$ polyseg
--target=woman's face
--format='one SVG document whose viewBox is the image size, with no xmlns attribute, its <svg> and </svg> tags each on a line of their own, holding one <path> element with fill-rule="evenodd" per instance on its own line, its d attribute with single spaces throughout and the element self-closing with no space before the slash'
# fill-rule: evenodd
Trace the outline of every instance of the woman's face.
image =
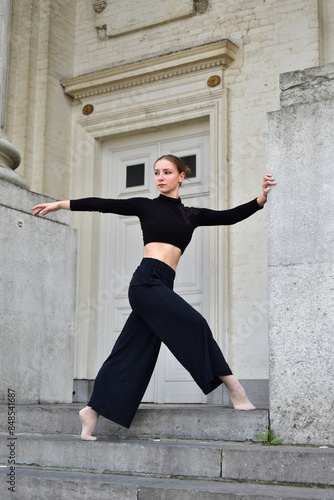
<svg viewBox="0 0 334 500">
<path fill-rule="evenodd" d="M 161 194 L 168 196 L 178 198 L 178 191 L 180 184 L 185 178 L 185 172 L 179 173 L 176 166 L 170 161 L 166 159 L 162 159 L 157 161 L 154 168 L 155 182 L 157 188 Z"/>
</svg>

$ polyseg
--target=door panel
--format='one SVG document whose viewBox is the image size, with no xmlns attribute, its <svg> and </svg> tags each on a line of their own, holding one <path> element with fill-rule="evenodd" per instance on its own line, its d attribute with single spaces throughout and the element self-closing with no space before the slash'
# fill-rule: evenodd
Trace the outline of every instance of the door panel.
<svg viewBox="0 0 334 500">
<path fill-rule="evenodd" d="M 194 176 L 183 182 L 180 194 L 184 204 L 190 206 L 209 206 L 209 139 L 206 125 L 201 125 L 181 128 L 176 132 L 163 132 L 105 143 L 103 157 L 103 191 L 101 196 L 111 198 L 141 196 L 153 198 L 159 195 L 154 184 L 153 168 L 154 162 L 158 157 L 169 152 L 178 156 L 186 156 L 196 160 L 196 172 Z M 98 361 L 100 365 L 107 356 L 119 334 L 131 310 L 127 299 L 128 285 L 134 270 L 142 259 L 143 251 L 143 241 L 139 222 L 137 218 L 105 214 L 101 219 L 100 262 L 100 290 L 104 291 L 109 300 L 104 300 L 99 309 L 99 324 Z M 184 299 L 209 319 L 209 228 L 198 228 L 185 254 L 181 258 L 177 271 L 175 289 Z M 163 344 L 158 360 L 157 365 L 143 400 L 145 402 L 176 403 L 199 403 L 207 400 L 190 376 Z"/>
</svg>

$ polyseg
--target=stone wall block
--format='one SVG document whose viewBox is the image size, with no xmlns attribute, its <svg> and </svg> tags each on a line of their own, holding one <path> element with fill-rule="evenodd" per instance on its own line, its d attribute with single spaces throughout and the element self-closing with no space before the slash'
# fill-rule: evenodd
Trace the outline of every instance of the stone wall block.
<svg viewBox="0 0 334 500">
<path fill-rule="evenodd" d="M 6 401 L 8 388 L 15 390 L 17 403 L 53 402 L 71 402 L 73 387 L 73 350 L 75 330 L 74 323 L 76 268 L 76 232 L 64 223 L 52 218 L 33 217 L 30 210 L 35 204 L 45 201 L 45 197 L 32 193 L 13 185 L 3 182 L 0 187 L 1 199 L 0 209 L 1 287 L 0 301 L 1 319 L 0 323 L 1 345 L 0 361 L 2 377 L 0 400 Z M 7 187 L 11 194 L 9 199 Z"/>
<path fill-rule="evenodd" d="M 272 427 L 287 443 L 334 445 L 334 346 L 333 342 L 334 322 L 334 304 L 333 300 L 334 284 L 334 184 L 332 179 L 334 150 L 334 98 L 334 80 L 326 77 L 334 72 L 334 64 L 283 76 L 280 82 L 289 82 L 286 88 L 294 88 L 295 104 L 268 115 L 268 158 L 269 170 L 275 177 L 278 183 L 272 190 L 268 208 L 269 220 L 269 323 L 270 345 L 270 415 Z M 321 86 L 320 96 L 324 99 L 311 97 L 317 92 L 317 86 L 313 87 L 313 82 Z M 302 92 L 304 103 L 299 100 Z"/>
<path fill-rule="evenodd" d="M 334 97 L 334 87 L 333 83 L 334 77 L 334 68 L 333 64 L 326 64 L 328 65 L 319 66 L 305 70 L 300 70 L 288 73 L 285 73 L 280 76 L 280 88 L 282 92 L 280 98 L 281 107 L 295 106 L 295 105 L 304 103 L 309 104 L 312 102 L 321 102 L 325 100 L 332 100 Z"/>
<path fill-rule="evenodd" d="M 333 302 L 334 286 L 334 272 L 332 263 L 309 264 L 307 263 L 294 266 L 272 266 L 269 273 L 270 291 L 270 418 L 272 427 L 279 437 L 283 437 L 286 443 L 303 444 L 333 444 L 334 426 L 333 420 L 334 368 L 334 350 L 333 346 L 334 314 Z"/>
<path fill-rule="evenodd" d="M 334 258 L 334 218 L 329 216 L 329 207 L 333 206 L 334 194 L 334 184 L 332 180 L 334 149 L 333 135 L 334 131 L 334 99 L 330 101 L 320 102 L 309 105 L 305 104 L 269 114 L 268 127 L 268 139 L 269 171 L 277 178 L 278 184 L 273 191 L 270 208 L 270 221 L 272 225 L 268 230 L 274 233 L 270 242 L 269 265 L 288 265 L 306 262 L 326 261 Z"/>
</svg>

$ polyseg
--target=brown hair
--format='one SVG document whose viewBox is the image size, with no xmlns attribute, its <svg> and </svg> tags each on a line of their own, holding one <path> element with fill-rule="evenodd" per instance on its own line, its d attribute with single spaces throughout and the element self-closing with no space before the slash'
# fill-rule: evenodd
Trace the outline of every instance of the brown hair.
<svg viewBox="0 0 334 500">
<path fill-rule="evenodd" d="M 171 154 L 167 154 L 160 157 L 156 160 L 154 166 L 160 160 L 165 159 L 169 161 L 174 164 L 178 171 L 180 173 L 184 172 L 185 173 L 185 177 L 187 177 L 187 175 L 191 173 L 191 169 L 184 163 L 182 159 L 178 157 Z"/>
</svg>

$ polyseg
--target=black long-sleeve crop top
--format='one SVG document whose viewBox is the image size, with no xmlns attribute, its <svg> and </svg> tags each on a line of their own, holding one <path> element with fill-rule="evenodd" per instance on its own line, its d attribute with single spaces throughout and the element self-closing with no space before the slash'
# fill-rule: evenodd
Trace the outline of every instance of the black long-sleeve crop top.
<svg viewBox="0 0 334 500">
<path fill-rule="evenodd" d="M 117 199 L 89 198 L 70 200 L 70 210 L 75 211 L 96 211 L 104 213 L 111 213 L 128 216 L 137 216 L 140 220 L 143 235 L 144 245 L 151 242 L 162 242 L 171 244 L 181 249 L 182 254 L 190 241 L 194 230 L 200 226 L 229 225 L 239 222 L 247 218 L 262 208 L 258 204 L 256 199 L 244 204 L 228 210 L 214 210 L 203 208 L 185 207 L 180 198 L 176 199 L 160 194 L 156 199 L 143 198 Z"/>
</svg>

